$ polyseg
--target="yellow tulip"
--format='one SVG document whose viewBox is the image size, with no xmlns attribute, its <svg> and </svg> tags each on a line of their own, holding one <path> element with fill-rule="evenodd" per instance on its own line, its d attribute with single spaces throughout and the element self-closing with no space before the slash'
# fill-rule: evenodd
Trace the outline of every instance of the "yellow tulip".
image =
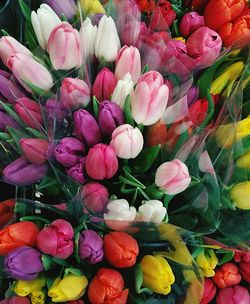
<svg viewBox="0 0 250 304">
<path fill-rule="evenodd" d="M 205 277 L 212 277 L 215 275 L 215 271 L 214 270 L 218 263 L 218 260 L 216 255 L 215 254 L 214 250 L 210 249 L 208 250 L 203 250 L 195 259 L 197 264 L 201 269 Z"/>
<path fill-rule="evenodd" d="M 63 278 L 64 279 L 58 278 L 56 279 L 53 284 L 51 288 L 49 289 L 48 294 L 52 299 L 53 302 L 65 302 L 70 301 L 77 300 L 83 296 L 85 292 L 85 288 L 87 287 L 88 283 L 86 276 L 78 276 L 71 274 L 69 274 L 69 275 Z"/>
<path fill-rule="evenodd" d="M 145 255 L 142 259 L 140 263 L 143 273 L 143 286 L 148 288 L 157 293 L 165 295 L 169 294 L 171 291 L 171 285 L 174 283 L 175 279 L 174 275 L 170 266 L 166 259 L 158 255 L 154 256 L 150 255 Z"/>
<path fill-rule="evenodd" d="M 185 43 L 186 42 L 185 38 L 184 38 L 180 36 L 181 37 L 177 37 L 173 38 L 173 40 L 177 40 L 182 42 Z"/>
<path fill-rule="evenodd" d="M 30 296 L 31 302 L 33 304 L 44 304 L 46 299 L 46 295 L 44 291 L 41 289 L 37 289 L 33 291 L 32 291 Z"/>
<path fill-rule="evenodd" d="M 239 158 L 236 162 L 236 166 L 239 168 L 248 169 L 250 170 L 250 151 L 247 152 Z"/>
<path fill-rule="evenodd" d="M 102 13 L 100 14 L 105 14 L 105 10 L 100 1 L 96 0 L 80 0 L 80 5 L 82 9 L 83 10 L 85 15 L 93 14 L 97 14 Z"/>
<path fill-rule="evenodd" d="M 25 281 L 21 280 L 17 281 L 14 287 L 14 289 L 15 293 L 19 296 L 23 296 L 23 297 L 28 295 L 34 291 L 36 290 L 40 290 L 45 286 L 46 282 L 45 278 L 43 275 L 39 275 L 37 278 L 31 281 Z"/>
<path fill-rule="evenodd" d="M 234 186 L 233 187 L 230 191 L 230 197 L 237 207 L 237 208 L 245 210 L 250 210 L 250 181 L 246 181 L 246 182 L 239 183 Z"/>
<path fill-rule="evenodd" d="M 216 137 L 217 145 L 220 147 L 231 147 L 234 142 L 239 140 L 249 135 L 250 135 L 250 114 L 248 117 L 236 123 L 232 123 L 224 125 L 222 125 L 218 127 L 215 135 Z"/>
</svg>

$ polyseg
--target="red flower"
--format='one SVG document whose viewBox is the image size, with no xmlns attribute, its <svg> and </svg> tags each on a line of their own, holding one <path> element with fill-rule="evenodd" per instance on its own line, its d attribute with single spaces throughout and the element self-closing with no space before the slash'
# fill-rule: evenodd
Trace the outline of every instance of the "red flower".
<svg viewBox="0 0 250 304">
<path fill-rule="evenodd" d="M 239 274 L 237 266 L 233 263 L 231 263 L 230 262 L 222 265 L 216 272 L 214 277 L 212 278 L 218 288 L 224 288 L 236 285 L 240 283 L 241 279 L 241 275 Z"/>
<path fill-rule="evenodd" d="M 250 282 L 250 262 L 241 262 L 239 266 L 239 270 L 244 280 L 248 282 L 249 284 Z"/>
<path fill-rule="evenodd" d="M 155 1 L 153 0 L 137 0 L 135 1 L 139 7 L 141 12 L 145 12 L 149 14 L 153 12 L 155 8 Z"/>
<path fill-rule="evenodd" d="M 186 0 L 185 3 L 185 5 L 191 8 L 196 11 L 201 12 L 203 12 L 205 8 L 205 7 L 209 0 Z"/>
<path fill-rule="evenodd" d="M 212 280 L 208 278 L 205 278 L 204 285 L 203 295 L 201 300 L 200 304 L 206 304 L 210 303 L 215 296 L 216 292 L 216 287 Z"/>
<path fill-rule="evenodd" d="M 0 228 L 3 228 L 6 224 L 10 223 L 9 222 L 12 218 L 14 214 L 14 212 L 15 200 L 11 199 L 4 201 L 0 203 Z"/>
<path fill-rule="evenodd" d="M 155 8 L 150 24 L 150 28 L 155 31 L 166 31 L 172 24 L 176 17 L 176 13 L 175 12 L 172 8 L 172 6 L 170 2 L 165 0 L 160 0 L 157 7 Z"/>
</svg>

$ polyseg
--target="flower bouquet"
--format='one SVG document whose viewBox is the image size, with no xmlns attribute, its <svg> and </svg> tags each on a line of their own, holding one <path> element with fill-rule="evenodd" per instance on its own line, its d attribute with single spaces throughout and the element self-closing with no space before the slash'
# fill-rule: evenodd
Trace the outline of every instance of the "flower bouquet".
<svg viewBox="0 0 250 304">
<path fill-rule="evenodd" d="M 6 297 L 2 303 L 156 303 L 223 303 L 224 298 L 235 297 L 239 303 L 250 303 L 248 288 L 249 240 L 249 149 L 249 61 L 248 57 L 249 29 L 249 7 L 245 0 L 231 1 L 150 1 L 118 0 L 102 3 L 96 0 L 66 1 L 63 7 L 59 1 L 47 1 L 35 12 L 22 0 L 18 1 L 26 23 L 25 28 L 26 45 L 22 45 L 5 31 L 0 41 L 0 56 L 9 72 L 1 71 L 0 128 L 1 169 L 3 181 L 16 185 L 16 198 L 0 205 L 3 211 L 0 221 L 0 252 L 3 269 L 0 274 Z M 223 12 L 223 18 L 214 20 L 214 15 Z"/>
</svg>

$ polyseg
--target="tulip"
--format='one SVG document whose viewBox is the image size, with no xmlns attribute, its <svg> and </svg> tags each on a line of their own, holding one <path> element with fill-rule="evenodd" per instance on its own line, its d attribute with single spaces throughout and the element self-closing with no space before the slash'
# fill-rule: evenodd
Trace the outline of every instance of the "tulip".
<svg viewBox="0 0 250 304">
<path fill-rule="evenodd" d="M 45 304 L 46 299 L 47 295 L 43 289 L 37 289 L 33 291 L 32 291 L 30 295 L 31 303 L 34 304 Z"/>
<path fill-rule="evenodd" d="M 132 95 L 131 105 L 132 115 L 133 119 L 139 124 L 147 125 L 151 125 L 157 122 L 163 115 L 165 111 L 168 102 L 169 96 L 169 88 L 164 84 L 164 80 L 161 74 L 155 71 L 151 71 L 141 76 L 138 81 L 135 91 Z"/>
<path fill-rule="evenodd" d="M 92 90 L 92 95 L 97 97 L 96 98 L 100 101 L 107 100 L 109 100 L 117 84 L 117 80 L 113 72 L 106 68 L 103 68 L 98 74 L 93 85 Z"/>
<path fill-rule="evenodd" d="M 64 78 L 62 82 L 62 85 L 60 90 L 61 94 L 62 103 L 66 109 L 77 109 L 82 107 L 86 107 L 89 104 L 90 100 L 90 89 L 86 82 L 80 79 L 76 78 Z"/>
<path fill-rule="evenodd" d="M 46 164 L 36 165 L 38 164 L 33 164 L 27 161 L 24 157 L 20 157 L 11 163 L 6 167 L 4 168 L 3 173 L 3 178 L 6 182 L 21 186 L 26 186 L 30 185 L 39 181 L 47 174 L 48 168 Z"/>
<path fill-rule="evenodd" d="M 72 69 L 76 67 L 80 67 L 82 63 L 82 52 L 81 48 L 80 35 L 78 31 L 72 27 L 72 25 L 66 22 L 62 22 L 56 26 L 52 31 L 49 38 L 48 43 L 48 51 L 53 66 L 55 70 L 68 70 Z M 60 54 L 60 56 L 57 55 Z"/>
<path fill-rule="evenodd" d="M 128 72 L 123 79 L 124 80 L 119 80 L 113 92 L 111 100 L 112 101 L 116 103 L 120 106 L 122 110 L 124 110 L 125 104 L 126 99 L 128 95 L 130 95 L 133 91 L 133 83 L 131 75 Z"/>
<path fill-rule="evenodd" d="M 62 103 L 57 101 L 58 100 L 52 99 L 48 99 L 46 102 L 45 107 L 46 112 L 47 110 L 47 115 L 50 117 L 57 119 L 58 121 L 62 121 L 67 114 L 67 112 Z"/>
<path fill-rule="evenodd" d="M 0 229 L 2 228 L 10 222 L 14 215 L 15 200 L 13 199 L 8 199 L 10 200 L 6 200 L 0 203 Z"/>
<path fill-rule="evenodd" d="M 85 15 L 92 14 L 105 14 L 105 10 L 100 1 L 96 0 L 80 0 L 80 4 L 85 14 Z"/>
<path fill-rule="evenodd" d="M 94 179 L 99 180 L 108 179 L 114 176 L 116 173 L 118 169 L 118 161 L 115 153 L 111 147 L 104 144 L 98 144 L 89 150 L 86 160 L 86 171 L 89 176 Z"/>
<path fill-rule="evenodd" d="M 124 117 L 123 112 L 119 106 L 116 103 L 108 101 L 103 101 L 100 105 L 99 109 L 98 118 L 99 125 L 101 129 L 103 134 L 107 136 L 110 136 L 116 128 L 120 125 L 124 124 Z"/>
<path fill-rule="evenodd" d="M 46 284 L 46 280 L 44 276 L 43 275 L 39 275 L 37 278 L 31 281 L 21 280 L 17 281 L 15 285 L 14 286 L 14 292 L 18 295 L 23 297 L 29 295 L 36 290 L 41 290 Z"/>
<path fill-rule="evenodd" d="M 129 47 L 125 45 L 125 46 L 121 48 L 118 54 L 116 59 L 116 63 L 115 74 L 118 80 L 122 80 L 128 72 L 131 76 L 134 83 L 136 83 L 141 74 L 141 62 L 140 53 L 138 49 L 136 47 L 132 46 Z"/>
<path fill-rule="evenodd" d="M 108 203 L 109 194 L 108 189 L 104 186 L 96 182 L 92 182 L 85 184 L 82 189 L 82 201 L 83 205 L 88 211 L 93 212 L 102 212 L 105 208 Z"/>
<path fill-rule="evenodd" d="M 90 55 L 92 57 L 94 54 L 94 48 L 97 31 L 97 27 L 96 25 L 92 25 L 91 20 L 88 18 L 86 18 L 82 24 L 80 31 L 80 34 L 83 51 L 83 58 L 87 59 Z"/>
<path fill-rule="evenodd" d="M 61 23 L 60 19 L 49 5 L 45 4 L 41 4 L 39 10 L 38 8 L 37 13 L 34 11 L 32 11 L 31 16 L 31 21 L 38 41 L 42 49 L 46 50 L 47 48 L 49 38 L 52 31 L 54 27 Z"/>
<path fill-rule="evenodd" d="M 38 139 L 22 138 L 19 143 L 25 157 L 28 161 L 34 164 L 40 165 L 45 163 L 47 160 L 46 152 L 47 152 L 49 145 L 49 144 L 46 140 Z"/>
<path fill-rule="evenodd" d="M 205 98 L 201 98 L 203 99 L 197 100 L 190 105 L 189 110 L 189 115 L 190 119 L 194 125 L 199 126 L 200 126 L 205 119 L 208 113 L 208 106 L 209 108 L 208 100 Z"/>
<path fill-rule="evenodd" d="M 138 128 L 134 128 L 130 125 L 129 124 L 125 124 L 116 128 L 112 134 L 112 139 L 110 144 L 113 149 L 114 149 L 115 153 L 119 158 L 128 159 L 134 158 L 137 157 L 143 148 L 143 138 L 142 134 Z"/>
<path fill-rule="evenodd" d="M 82 232 L 81 232 L 79 240 L 79 255 L 81 259 L 87 259 L 90 264 L 95 264 L 101 262 L 103 258 L 103 241 L 99 234 L 96 232 L 92 230 L 86 230 Z"/>
<path fill-rule="evenodd" d="M 20 127 L 18 123 L 10 116 L 4 112 L 0 110 L 0 130 L 3 131 L 7 131 L 7 127 L 10 127 L 16 129 L 20 129 Z"/>
<path fill-rule="evenodd" d="M 115 23 L 112 17 L 107 17 L 105 14 L 101 19 L 99 23 L 97 32 L 96 36 L 95 47 L 95 54 L 99 61 L 104 60 L 108 62 L 112 62 L 116 60 L 120 47 L 121 47 L 120 42 Z"/>
<path fill-rule="evenodd" d="M 87 179 L 85 169 L 86 157 L 84 157 L 80 159 L 75 165 L 71 167 L 66 170 L 67 174 L 76 181 L 82 184 L 84 184 L 85 183 Z"/>
<path fill-rule="evenodd" d="M 164 144 L 167 140 L 167 128 L 166 124 L 162 121 L 161 120 L 159 121 L 153 125 L 149 126 L 146 131 L 146 145 L 152 147 L 152 146 L 156 146 L 160 144 Z"/>
<path fill-rule="evenodd" d="M 246 2 L 243 0 L 234 0 L 230 1 L 224 0 L 210 0 L 206 6 L 204 13 L 205 22 L 208 27 L 214 30 L 217 30 L 226 23 L 231 21 L 238 17 L 239 17 L 246 7 Z M 215 18 L 215 16 L 219 16 L 219 18 Z"/>
<path fill-rule="evenodd" d="M 59 17 L 60 17 L 63 15 L 65 15 L 68 19 L 72 19 L 75 15 L 76 11 L 76 5 L 74 0 L 67 0 L 62 3 L 62 1 L 58 0 L 46 0 L 45 2 L 54 10 Z"/>
<path fill-rule="evenodd" d="M 73 114 L 74 120 L 74 132 L 79 139 L 83 140 L 86 145 L 90 147 L 91 147 L 98 143 L 102 141 L 102 137 L 100 129 L 95 119 L 88 111 L 81 109 L 77 111 Z"/>
<path fill-rule="evenodd" d="M 162 0 L 160 0 L 153 13 L 150 22 L 150 28 L 154 31 L 164 31 L 170 27 L 173 23 L 176 18 L 176 14 L 174 10 L 172 8 L 170 1 Z"/>
<path fill-rule="evenodd" d="M 85 303 L 81 300 L 76 300 L 72 301 L 68 301 L 67 304 L 83 304 Z"/>
<path fill-rule="evenodd" d="M 3 299 L 5 300 L 0 301 L 0 304 L 30 304 L 30 302 L 28 298 L 26 297 L 12 296 L 14 297 L 8 298 Z"/>
<path fill-rule="evenodd" d="M 106 268 L 100 268 L 97 273 L 91 282 L 89 286 L 88 293 L 89 302 L 93 304 L 98 303 L 103 304 L 108 302 L 112 303 L 126 304 L 129 290 L 123 290 L 124 286 L 124 281 L 121 274 L 115 270 Z"/>
<path fill-rule="evenodd" d="M 200 267 L 205 277 L 212 277 L 215 275 L 215 271 L 214 270 L 218 263 L 218 259 L 213 250 L 203 250 L 197 257 L 195 260 L 197 265 Z"/>
<path fill-rule="evenodd" d="M 234 261 L 238 263 L 243 261 L 244 262 L 250 262 L 250 252 L 236 251 L 235 250 L 234 257 Z"/>
<path fill-rule="evenodd" d="M 43 120 L 42 114 L 41 111 L 39 104 L 32 100 L 28 98 L 20 98 L 16 100 L 15 109 L 15 110 L 19 116 L 24 122 L 25 124 L 34 129 L 38 129 L 40 124 L 42 124 Z"/>
<path fill-rule="evenodd" d="M 56 159 L 59 163 L 65 167 L 71 167 L 77 164 L 77 163 L 82 157 L 86 149 L 85 150 L 85 145 L 79 140 L 75 138 L 71 137 L 68 137 L 61 139 L 59 143 L 56 147 L 54 152 Z"/>
<path fill-rule="evenodd" d="M 187 100 L 188 106 L 189 106 L 198 99 L 199 95 L 199 88 L 194 86 L 191 86 L 189 90 L 188 89 Z"/>
<path fill-rule="evenodd" d="M 241 274 L 243 279 L 247 282 L 250 283 L 250 261 L 246 262 L 242 261 L 239 266 L 239 270 Z"/>
<path fill-rule="evenodd" d="M 218 57 L 220 53 L 222 45 L 222 41 L 220 37 L 216 32 L 212 30 L 207 27 L 201 27 L 194 32 L 193 32 L 186 42 L 187 52 L 189 56 L 195 59 L 199 59 L 199 63 L 202 67 L 212 65 Z"/>
<path fill-rule="evenodd" d="M 182 192 L 188 187 L 191 182 L 191 177 L 189 176 L 189 172 L 187 167 L 184 163 L 177 159 L 174 160 L 169 162 L 164 163 L 157 169 L 155 177 L 155 183 L 161 190 L 165 192 L 169 195 L 175 195 Z"/>
<path fill-rule="evenodd" d="M 137 215 L 137 219 L 140 221 L 150 222 L 157 223 L 161 223 L 164 219 L 166 215 L 167 210 L 166 209 L 163 205 L 161 201 L 155 200 L 149 200 L 151 201 L 147 201 L 139 207 L 138 212 L 139 210 L 139 214 Z"/>
<path fill-rule="evenodd" d="M 131 21 L 126 23 L 125 24 L 121 33 L 121 37 L 124 45 L 128 45 L 129 46 L 131 45 L 136 46 L 138 47 L 140 43 L 142 37 L 147 35 L 148 29 L 145 23 L 135 20 Z"/>
<path fill-rule="evenodd" d="M 27 246 L 23 246 L 16 249 L 12 251 L 6 256 L 4 261 L 5 269 L 6 272 L 11 275 L 11 277 L 15 279 L 26 280 L 32 280 L 36 278 L 38 276 L 39 272 L 43 271 L 43 265 L 41 259 L 41 253 L 36 250 L 32 248 Z"/>
<path fill-rule="evenodd" d="M 86 287 L 87 287 L 88 283 L 86 276 L 78 276 L 71 274 L 67 275 L 63 279 L 59 278 L 56 279 L 53 284 L 48 291 L 48 296 L 51 297 L 53 302 L 64 302 L 74 300 L 76 300 L 80 298 L 84 295 Z"/>
<path fill-rule="evenodd" d="M 74 247 L 73 243 L 74 231 L 70 223 L 62 219 L 54 220 L 50 225 L 46 227 L 41 230 L 37 237 L 37 248 L 44 253 L 52 255 L 54 257 L 62 259 L 66 259 L 73 253 Z"/>
<path fill-rule="evenodd" d="M 212 280 L 207 278 L 205 278 L 204 282 L 204 286 L 202 298 L 200 304 L 207 304 L 211 302 L 215 296 L 216 292 L 216 287 Z"/>
<path fill-rule="evenodd" d="M 144 12 L 148 14 L 152 13 L 155 9 L 155 1 L 153 0 L 136 0 L 136 3 L 140 9 L 141 12 Z"/>
<path fill-rule="evenodd" d="M 171 291 L 171 285 L 174 283 L 175 279 L 174 275 L 170 266 L 166 259 L 165 259 L 159 255 L 154 256 L 150 255 L 145 255 L 142 259 L 140 263 L 141 268 L 143 272 L 143 282 L 142 286 L 150 289 L 154 292 L 165 295 L 169 294 Z"/>
<path fill-rule="evenodd" d="M 250 210 L 250 181 L 245 181 L 247 182 L 243 182 L 235 184 L 232 188 L 229 193 L 231 200 L 233 201 L 237 208 L 245 210 Z"/>
<path fill-rule="evenodd" d="M 231 23 L 230 22 L 225 24 L 220 28 L 218 32 L 222 39 L 224 47 L 228 47 L 234 45 L 234 47 L 241 48 L 246 45 L 249 44 L 250 38 L 250 15 L 245 15 L 247 16 L 242 16 L 238 18 Z"/>
<path fill-rule="evenodd" d="M 0 57 L 5 65 L 9 68 L 11 67 L 9 60 L 12 55 L 16 55 L 17 53 L 26 55 L 27 56 L 31 58 L 32 58 L 32 54 L 29 49 L 24 46 L 20 43 L 14 38 L 10 36 L 3 36 L 0 40 Z"/>
<path fill-rule="evenodd" d="M 105 257 L 109 263 L 113 266 L 120 268 L 125 268 L 134 266 L 136 262 L 137 257 L 139 253 L 139 248 L 136 240 L 126 232 L 122 232 L 111 232 L 105 236 L 103 241 L 104 249 L 104 253 Z"/>
<path fill-rule="evenodd" d="M 0 255 L 5 255 L 9 253 L 9 252 L 22 246 L 27 246 L 34 247 L 36 243 L 36 239 L 39 232 L 38 228 L 37 227 L 34 223 L 26 221 L 22 222 L 19 222 L 8 226 L 0 231 Z"/>
<path fill-rule="evenodd" d="M 33 59 L 23 54 L 17 53 L 16 55 L 12 55 L 9 60 L 11 67 L 13 73 L 19 82 L 28 92 L 32 92 L 31 88 L 29 87 L 29 83 L 41 90 L 48 91 L 53 85 L 53 81 L 52 77 L 50 73 L 44 66 Z"/>
<path fill-rule="evenodd" d="M 215 274 L 212 279 L 219 289 L 224 288 L 225 288 L 239 284 L 241 280 L 241 275 L 239 274 L 237 266 L 233 263 L 229 262 L 224 264 L 220 267 L 220 268 L 216 270 Z"/>
<path fill-rule="evenodd" d="M 241 286 L 235 286 L 233 287 L 226 288 L 224 289 L 220 289 L 217 295 L 216 299 L 216 303 L 219 304 L 226 304 L 224 303 L 233 304 L 245 304 L 250 303 L 250 296 L 248 291 L 245 287 Z"/>
<path fill-rule="evenodd" d="M 200 15 L 196 12 L 191 12 L 187 13 L 182 17 L 180 25 L 180 32 L 183 37 L 186 37 L 193 33 L 196 30 L 201 27 L 203 27 L 205 26 L 205 22 L 204 17 Z"/>
</svg>

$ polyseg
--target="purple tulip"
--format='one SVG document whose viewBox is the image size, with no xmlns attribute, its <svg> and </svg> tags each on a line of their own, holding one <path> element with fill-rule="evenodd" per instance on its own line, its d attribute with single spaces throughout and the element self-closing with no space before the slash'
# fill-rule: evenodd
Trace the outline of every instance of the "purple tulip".
<svg viewBox="0 0 250 304">
<path fill-rule="evenodd" d="M 69 137 L 67 137 L 62 139 L 56 147 L 54 152 L 56 160 L 62 165 L 65 167 L 71 167 L 77 164 L 78 161 L 82 158 L 85 151 L 85 147 L 83 143 L 79 140 L 75 138 Z"/>
<path fill-rule="evenodd" d="M 103 101 L 100 105 L 98 117 L 99 125 L 104 135 L 111 135 L 114 130 L 120 125 L 124 124 L 124 117 L 123 112 L 119 106 L 116 103 L 108 101 Z"/>
<path fill-rule="evenodd" d="M 191 104 L 197 100 L 198 100 L 199 94 L 199 88 L 195 86 L 191 86 L 189 90 L 188 91 L 187 96 L 188 106 L 192 105 Z"/>
<path fill-rule="evenodd" d="M 45 0 L 45 1 L 55 12 L 60 18 L 63 13 L 68 19 L 72 19 L 74 16 L 76 12 L 76 4 L 74 0 L 63 0 L 65 1 L 59 0 Z"/>
<path fill-rule="evenodd" d="M 100 13 L 96 14 L 92 16 L 91 17 L 91 22 L 94 27 L 96 25 L 98 27 L 100 21 L 104 14 Z"/>
<path fill-rule="evenodd" d="M 38 276 L 39 272 L 43 271 L 43 265 L 41 260 L 41 256 L 40 252 L 35 249 L 32 248 L 27 246 L 23 246 L 16 249 L 10 252 L 5 258 L 4 263 L 6 272 L 11 275 L 12 278 L 19 280 L 32 280 L 36 278 Z"/>
<path fill-rule="evenodd" d="M 32 184 L 40 180 L 47 174 L 48 168 L 46 164 L 39 165 L 28 162 L 24 157 L 21 157 L 16 160 L 3 169 L 3 177 L 4 181 L 17 185 L 24 186 Z"/>
<path fill-rule="evenodd" d="M 11 127 L 16 129 L 20 129 L 20 127 L 18 123 L 11 117 L 9 116 L 4 112 L 0 110 L 0 129 L 1 131 L 5 131 L 7 127 Z"/>
<path fill-rule="evenodd" d="M 79 254 L 80 258 L 84 259 L 88 259 L 89 264 L 95 264 L 102 261 L 103 257 L 103 241 L 99 234 L 96 232 L 92 230 L 85 230 L 80 234 L 79 245 Z"/>
<path fill-rule="evenodd" d="M 87 181 L 85 167 L 86 157 L 83 157 L 73 166 L 67 170 L 67 174 L 71 177 L 76 181 L 82 184 L 83 184 Z"/>
<path fill-rule="evenodd" d="M 102 137 L 100 129 L 94 117 L 86 110 L 80 109 L 74 113 L 74 132 L 78 138 L 84 141 L 88 147 L 91 147 L 98 143 L 102 142 Z"/>
<path fill-rule="evenodd" d="M 59 121 L 62 121 L 67 114 L 67 111 L 62 104 L 63 103 L 56 101 L 58 100 L 53 99 L 49 99 L 46 101 L 45 108 L 48 114 L 49 115 L 55 118 Z"/>
</svg>

